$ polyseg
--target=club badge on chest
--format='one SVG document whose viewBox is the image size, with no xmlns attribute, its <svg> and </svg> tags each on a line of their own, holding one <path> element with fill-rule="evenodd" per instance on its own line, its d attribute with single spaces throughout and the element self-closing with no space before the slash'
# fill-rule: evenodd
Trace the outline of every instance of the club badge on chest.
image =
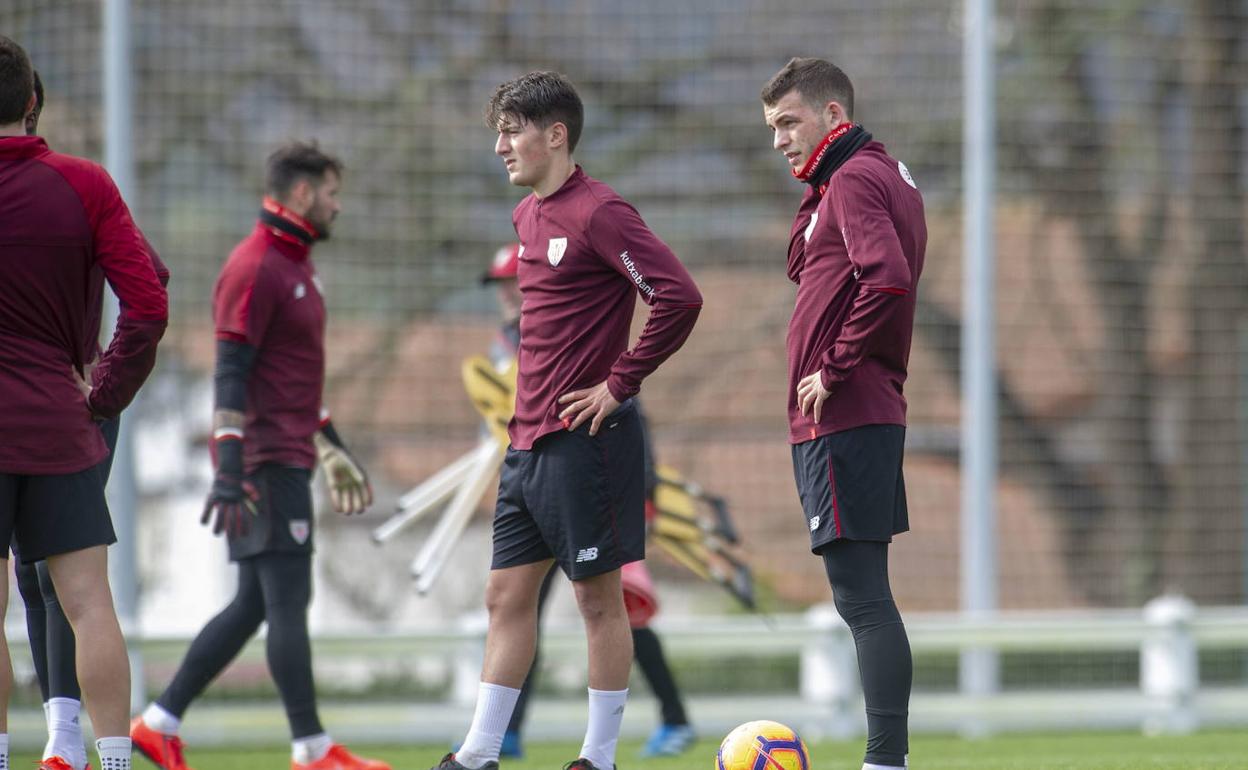
<svg viewBox="0 0 1248 770">
<path fill-rule="evenodd" d="M 552 267 L 558 266 L 562 259 L 566 251 L 567 245 L 567 237 L 549 238 L 547 254 L 548 261 Z"/>
</svg>

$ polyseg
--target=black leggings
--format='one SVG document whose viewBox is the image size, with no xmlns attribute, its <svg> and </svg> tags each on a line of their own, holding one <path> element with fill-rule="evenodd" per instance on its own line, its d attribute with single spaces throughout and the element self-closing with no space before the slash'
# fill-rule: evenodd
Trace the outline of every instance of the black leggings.
<svg viewBox="0 0 1248 770">
<path fill-rule="evenodd" d="M 46 561 L 25 564 L 14 558 L 16 581 L 26 609 L 26 622 L 33 663 L 39 682 L 43 703 L 57 697 L 81 700 L 81 694 L 76 674 L 74 633 L 59 603 Z"/>
<path fill-rule="evenodd" d="M 855 641 L 866 708 L 868 735 L 865 762 L 891 766 L 903 766 L 908 749 L 908 704 L 912 681 L 912 657 L 904 626 L 891 593 L 888 576 L 888 542 L 838 540 L 829 544 L 821 551 L 837 610 L 850 628 Z"/>
<path fill-rule="evenodd" d="M 159 705 L 178 717 L 182 716 L 190 704 L 234 658 L 263 622 L 268 624 L 266 652 L 269 669 L 283 701 L 293 737 L 297 739 L 324 732 L 317 711 L 306 612 L 311 598 L 311 554 L 264 553 L 238 562 L 238 591 L 232 602 L 206 625 L 192 643 L 172 682 L 157 700 Z"/>
</svg>

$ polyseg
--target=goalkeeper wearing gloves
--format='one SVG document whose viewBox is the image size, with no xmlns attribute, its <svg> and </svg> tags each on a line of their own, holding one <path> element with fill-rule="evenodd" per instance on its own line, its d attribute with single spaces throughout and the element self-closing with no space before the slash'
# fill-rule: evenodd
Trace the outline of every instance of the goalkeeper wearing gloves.
<svg viewBox="0 0 1248 770">
<path fill-rule="evenodd" d="M 345 448 L 321 403 L 324 369 L 325 305 L 310 253 L 313 242 L 326 237 L 339 208 L 340 163 L 311 144 L 293 143 L 278 150 L 269 160 L 266 197 L 255 229 L 229 256 L 213 292 L 217 344 L 213 449 L 216 472 L 202 520 L 228 539 L 230 558 L 238 564 L 238 595 L 198 634 L 169 687 L 131 726 L 135 746 L 164 770 L 187 769 L 178 729 L 186 709 L 266 621 L 268 665 L 284 704 L 292 735 L 292 770 L 390 770 L 386 764 L 356 757 L 328 737 L 318 716 L 307 625 L 313 545 L 311 477 L 319 458 L 336 511 L 346 514 L 362 513 L 373 501 L 367 475 Z"/>
</svg>

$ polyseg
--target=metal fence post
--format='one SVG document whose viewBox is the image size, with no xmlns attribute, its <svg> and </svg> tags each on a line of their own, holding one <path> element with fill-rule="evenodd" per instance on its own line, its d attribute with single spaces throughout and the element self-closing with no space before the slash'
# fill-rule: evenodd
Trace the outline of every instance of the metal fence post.
<svg viewBox="0 0 1248 770">
<path fill-rule="evenodd" d="M 1146 734 L 1192 733 L 1197 727 L 1198 720 L 1195 707 L 1195 700 L 1199 684 L 1199 675 L 1197 645 L 1191 628 L 1196 612 L 1196 605 L 1184 596 L 1165 595 L 1148 602 L 1143 609 L 1143 617 L 1150 630 L 1141 646 L 1140 667 L 1141 690 L 1148 702 L 1143 728 Z"/>
<path fill-rule="evenodd" d="M 850 630 L 830 602 L 811 607 L 805 614 L 806 621 L 816 632 L 809 643 L 804 646 L 800 654 L 799 689 L 803 702 L 812 706 L 816 713 L 829 712 L 831 717 L 826 724 L 828 738 L 844 739 L 859 734 L 861 720 L 856 713 L 861 689 L 858 672 L 856 652 Z"/>
<path fill-rule="evenodd" d="M 473 707 L 477 700 L 484 656 L 485 639 L 488 626 L 488 616 L 483 612 L 472 612 L 460 618 L 458 626 L 463 635 L 462 639 L 455 647 L 452 664 L 450 693 L 452 704 L 459 706 Z"/>
</svg>

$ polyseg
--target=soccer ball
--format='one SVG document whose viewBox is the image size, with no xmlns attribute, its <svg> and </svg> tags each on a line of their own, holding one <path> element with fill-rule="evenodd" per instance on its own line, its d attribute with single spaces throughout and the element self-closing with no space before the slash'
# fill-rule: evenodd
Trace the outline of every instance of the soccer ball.
<svg viewBox="0 0 1248 770">
<path fill-rule="evenodd" d="M 730 732 L 722 742 L 716 758 L 716 770 L 810 770 L 809 755 L 806 746 L 798 734 L 790 728 L 774 721 L 761 720 L 742 724 Z"/>
</svg>

